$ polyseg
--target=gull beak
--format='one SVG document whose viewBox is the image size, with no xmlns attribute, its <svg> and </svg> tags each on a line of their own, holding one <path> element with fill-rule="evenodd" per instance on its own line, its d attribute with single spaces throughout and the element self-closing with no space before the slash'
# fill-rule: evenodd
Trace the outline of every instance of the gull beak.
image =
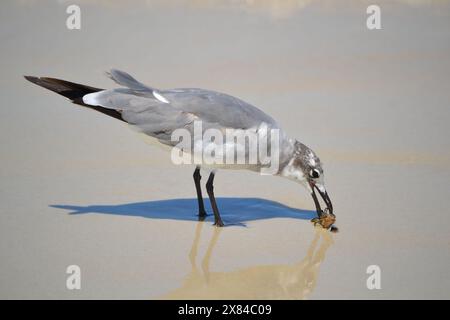
<svg viewBox="0 0 450 320">
<path fill-rule="evenodd" d="M 314 183 L 315 182 L 310 182 L 311 190 L 312 190 L 311 194 L 313 198 L 316 208 L 319 217 L 321 217 L 323 213 L 327 211 L 327 213 L 333 214 L 333 208 L 332 203 L 325 188 L 323 186 L 319 186 Z M 321 208 L 320 203 L 316 194 L 316 190 L 320 195 L 324 202 L 326 206 L 326 208 L 324 212 Z"/>
</svg>

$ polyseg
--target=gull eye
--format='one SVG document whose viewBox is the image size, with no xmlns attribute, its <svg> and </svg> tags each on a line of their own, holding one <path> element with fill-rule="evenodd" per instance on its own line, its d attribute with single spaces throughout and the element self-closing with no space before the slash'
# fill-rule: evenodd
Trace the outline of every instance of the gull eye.
<svg viewBox="0 0 450 320">
<path fill-rule="evenodd" d="M 312 169 L 310 172 L 310 177 L 315 179 L 318 178 L 319 178 L 320 174 L 320 172 L 316 169 Z"/>
</svg>

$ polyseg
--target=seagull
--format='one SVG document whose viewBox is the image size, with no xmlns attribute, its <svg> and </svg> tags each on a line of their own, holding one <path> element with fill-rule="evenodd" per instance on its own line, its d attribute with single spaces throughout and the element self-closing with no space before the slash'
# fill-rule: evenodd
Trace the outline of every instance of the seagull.
<svg viewBox="0 0 450 320">
<path fill-rule="evenodd" d="M 220 92 L 196 88 L 182 88 L 162 90 L 145 85 L 123 71 L 113 69 L 105 74 L 122 87 L 111 89 L 102 89 L 54 78 L 44 77 L 24 76 L 28 81 L 57 93 L 69 99 L 75 104 L 94 110 L 134 126 L 147 135 L 166 145 L 175 146 L 171 135 L 178 129 L 186 129 L 193 134 L 195 121 L 201 121 L 204 127 L 221 131 L 230 130 L 252 130 L 258 133 L 268 129 L 280 130 L 279 143 L 278 169 L 272 174 L 297 182 L 304 186 L 311 195 L 317 212 L 317 217 L 310 221 L 336 233 L 337 228 L 334 224 L 336 219 L 331 201 L 324 184 L 324 171 L 320 160 L 314 151 L 299 141 L 288 137 L 274 119 L 256 107 L 237 98 Z M 214 194 L 213 185 L 216 169 L 212 169 L 206 183 L 206 188 L 214 215 L 214 225 L 218 227 L 224 226 Z M 193 174 L 198 202 L 198 218 L 203 218 L 207 215 L 202 194 L 200 169 L 204 169 L 202 165 L 197 165 Z M 252 171 L 261 172 L 264 166 L 258 162 L 254 164 L 235 166 L 226 164 L 217 167 L 228 169 L 247 169 Z M 317 194 L 319 194 L 325 205 L 323 211 Z"/>
</svg>

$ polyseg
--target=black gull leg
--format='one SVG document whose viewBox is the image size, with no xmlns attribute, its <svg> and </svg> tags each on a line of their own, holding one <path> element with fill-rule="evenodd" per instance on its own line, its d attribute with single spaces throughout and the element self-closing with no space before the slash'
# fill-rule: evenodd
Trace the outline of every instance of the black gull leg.
<svg viewBox="0 0 450 320">
<path fill-rule="evenodd" d="M 200 180 L 201 180 L 200 169 L 201 168 L 197 167 L 196 168 L 193 175 L 194 180 L 197 194 L 198 204 L 198 211 L 199 209 L 198 216 L 202 218 L 203 218 L 207 216 L 204 206 L 204 202 L 203 200 L 201 187 Z"/>
<path fill-rule="evenodd" d="M 214 214 L 215 221 L 214 224 L 215 225 L 219 227 L 223 227 L 224 225 L 220 216 L 218 208 L 216 202 L 214 194 L 213 187 L 214 173 L 212 172 L 209 177 L 207 182 L 206 185 L 207 192 L 210 199 L 211 204 Z"/>
</svg>

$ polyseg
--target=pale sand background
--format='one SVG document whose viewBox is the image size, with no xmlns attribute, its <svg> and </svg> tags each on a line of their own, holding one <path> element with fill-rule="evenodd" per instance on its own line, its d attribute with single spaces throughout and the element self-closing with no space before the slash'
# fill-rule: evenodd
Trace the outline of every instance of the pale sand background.
<svg viewBox="0 0 450 320">
<path fill-rule="evenodd" d="M 174 2 L 62 1 L 2 1 L 0 13 L 0 162 L 0 298 L 130 298 L 193 297 L 228 298 L 450 298 L 450 226 L 449 222 L 450 156 L 450 9 L 448 1 L 381 1 L 383 31 L 368 31 L 365 27 L 367 1 L 259 1 L 178 1 Z M 102 73 L 110 67 L 125 69 L 144 82 L 157 87 L 202 87 L 230 93 L 254 104 L 275 117 L 289 133 L 314 148 L 325 162 L 327 185 L 334 203 L 340 234 L 316 233 L 307 219 L 309 212 L 297 213 L 281 206 L 313 210 L 312 199 L 300 186 L 286 180 L 243 172 L 218 172 L 216 190 L 218 197 L 252 197 L 280 203 L 276 205 L 247 199 L 220 200 L 225 222 L 244 221 L 248 227 L 232 226 L 217 232 L 210 222 L 195 222 L 196 205 L 175 200 L 158 204 L 151 201 L 195 198 L 191 167 L 175 167 L 168 160 L 168 154 L 148 144 L 125 125 L 97 113 L 75 107 L 62 98 L 26 82 L 21 75 L 47 75 L 102 87 L 114 86 Z M 70 31 L 65 28 L 66 6 L 74 2 L 82 5 L 82 31 Z M 69 291 L 65 288 L 66 266 L 77 263 L 82 269 L 82 291 Z M 366 268 L 375 263 L 382 269 L 382 290 L 369 291 L 366 287 Z M 74 207 L 103 206 L 90 209 L 91 213 L 69 215 Z M 71 210 L 49 206 L 73 206 Z M 193 267 L 189 258 L 197 258 Z"/>
</svg>

